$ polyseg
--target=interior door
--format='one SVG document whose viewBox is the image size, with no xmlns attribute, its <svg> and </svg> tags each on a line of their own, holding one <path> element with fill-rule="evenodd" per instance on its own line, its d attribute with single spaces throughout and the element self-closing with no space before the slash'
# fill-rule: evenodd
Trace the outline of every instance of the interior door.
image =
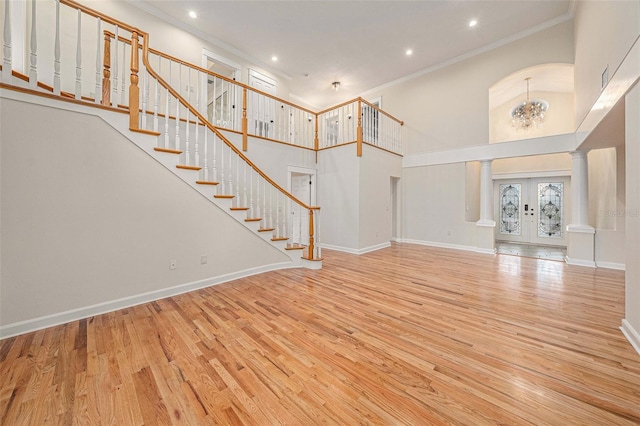
<svg viewBox="0 0 640 426">
<path fill-rule="evenodd" d="M 257 93 L 253 91 L 249 91 L 248 97 L 249 119 L 250 117 L 249 128 L 249 132 L 255 135 L 270 138 L 274 138 L 275 128 L 274 124 L 275 118 L 275 101 L 273 98 Z M 274 96 L 276 95 L 276 81 L 251 69 L 249 75 L 249 86 L 254 88 L 259 91 Z"/>
<path fill-rule="evenodd" d="M 293 243 L 298 244 L 308 245 L 309 241 L 309 212 L 297 204 L 292 203 L 291 216 L 292 214 L 292 237 Z M 309 205 L 313 205 L 312 198 L 312 175 L 296 173 L 291 173 L 291 194 L 299 200 Z"/>
<path fill-rule="evenodd" d="M 569 198 L 564 196 L 568 192 L 570 183 L 568 177 L 555 177 L 553 178 L 534 178 L 496 181 L 494 185 L 494 192 L 497 196 L 496 223 L 496 240 L 558 246 L 566 246 L 566 218 L 570 217 L 570 207 L 567 202 Z"/>
</svg>

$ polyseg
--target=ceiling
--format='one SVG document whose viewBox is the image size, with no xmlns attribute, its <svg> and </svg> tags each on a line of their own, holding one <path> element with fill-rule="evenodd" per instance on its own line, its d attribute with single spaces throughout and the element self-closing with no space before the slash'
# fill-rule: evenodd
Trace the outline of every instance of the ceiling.
<svg viewBox="0 0 640 426">
<path fill-rule="evenodd" d="M 572 0 L 495 0 L 491 1 L 443 0 L 419 1 L 350 1 L 344 0 L 322 1 L 270 1 L 138 0 L 133 3 L 218 45 L 289 80 L 292 99 L 303 100 L 310 105 L 319 108 L 338 103 L 395 80 L 466 57 L 519 36 L 567 19 L 572 15 Z M 330 85 L 335 81 L 341 81 L 340 91 L 335 92 Z M 187 15 L 189 10 L 195 11 L 199 16 L 194 20 Z M 468 26 L 470 19 L 476 19 L 479 23 L 473 28 Z M 405 54 L 408 48 L 414 52 L 410 57 Z M 275 54 L 278 58 L 277 63 L 270 60 Z"/>
</svg>

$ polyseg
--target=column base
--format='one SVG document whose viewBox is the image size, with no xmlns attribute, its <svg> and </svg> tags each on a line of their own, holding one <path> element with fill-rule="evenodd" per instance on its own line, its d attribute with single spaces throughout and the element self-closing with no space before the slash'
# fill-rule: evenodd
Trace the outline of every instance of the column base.
<svg viewBox="0 0 640 426">
<path fill-rule="evenodd" d="M 567 254 L 565 259 L 567 264 L 579 266 L 591 267 L 596 268 L 595 255 L 595 230 L 593 227 L 586 225 L 567 225 Z"/>
<path fill-rule="evenodd" d="M 495 221 L 489 220 L 481 220 L 476 222 L 477 228 L 477 234 L 476 251 L 480 253 L 491 254 L 496 254 L 494 229 L 496 225 Z"/>
</svg>

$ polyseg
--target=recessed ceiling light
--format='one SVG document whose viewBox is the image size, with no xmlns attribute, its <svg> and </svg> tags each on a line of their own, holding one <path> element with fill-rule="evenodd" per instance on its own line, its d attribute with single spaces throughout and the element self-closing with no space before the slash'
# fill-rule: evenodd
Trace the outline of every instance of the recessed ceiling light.
<svg viewBox="0 0 640 426">
<path fill-rule="evenodd" d="M 477 25 L 478 21 L 476 19 L 472 19 L 469 23 L 469 27 L 475 27 Z"/>
<path fill-rule="evenodd" d="M 413 54 L 413 50 L 411 49 L 407 49 L 405 53 L 406 53 L 407 56 L 411 56 Z"/>
<path fill-rule="evenodd" d="M 194 11 L 192 10 L 188 12 L 189 17 L 193 19 L 197 18 L 197 13 Z"/>
<path fill-rule="evenodd" d="M 271 57 L 271 59 L 273 62 L 277 62 L 278 61 L 278 57 L 274 55 Z"/>
</svg>

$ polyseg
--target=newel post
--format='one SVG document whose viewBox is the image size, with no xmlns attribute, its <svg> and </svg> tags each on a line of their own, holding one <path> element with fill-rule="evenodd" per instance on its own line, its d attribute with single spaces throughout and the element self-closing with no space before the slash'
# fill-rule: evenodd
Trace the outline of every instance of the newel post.
<svg viewBox="0 0 640 426">
<path fill-rule="evenodd" d="M 357 121 L 357 156 L 360 157 L 362 156 L 363 129 L 362 126 L 362 101 L 359 97 L 358 101 L 357 108 L 358 123 Z"/>
<path fill-rule="evenodd" d="M 103 64 L 102 94 L 102 99 L 101 104 L 105 106 L 110 106 L 111 87 L 110 83 L 111 71 L 110 72 L 111 65 L 111 61 L 110 44 L 111 37 L 108 31 L 104 31 L 104 41 Z"/>
<path fill-rule="evenodd" d="M 130 129 L 139 129 L 139 90 L 138 83 L 139 79 L 138 75 L 139 67 L 138 49 L 139 51 L 138 38 L 138 32 L 132 32 L 131 55 L 131 69 L 129 95 L 129 103 L 130 125 Z"/>
<path fill-rule="evenodd" d="M 308 260 L 313 260 L 314 258 L 314 249 L 315 251 L 314 242 L 314 218 L 313 209 L 309 209 L 309 241 L 308 252 L 307 256 Z"/>
<path fill-rule="evenodd" d="M 247 89 L 245 86 L 243 89 L 243 95 L 242 118 L 242 150 L 247 152 L 248 142 L 248 131 L 247 108 Z"/>
</svg>

